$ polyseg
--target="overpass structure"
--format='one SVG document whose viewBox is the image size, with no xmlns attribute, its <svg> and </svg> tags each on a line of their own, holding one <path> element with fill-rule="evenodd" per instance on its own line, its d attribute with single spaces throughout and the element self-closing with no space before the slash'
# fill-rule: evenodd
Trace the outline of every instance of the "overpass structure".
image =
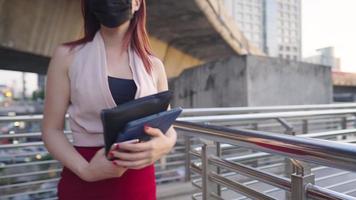
<svg viewBox="0 0 356 200">
<path fill-rule="evenodd" d="M 148 2 L 148 28 L 152 45 L 155 52 L 164 62 L 169 77 L 177 76 L 182 70 L 203 63 L 236 54 L 243 55 L 247 54 L 262 55 L 259 50 L 251 45 L 232 20 L 226 14 L 222 1 L 218 0 L 157 0 Z M 82 33 L 82 19 L 80 5 L 80 1 L 64 0 L 33 0 L 29 1 L 17 0 L 0 0 L 0 69 L 15 70 L 45 74 L 50 57 L 55 47 L 61 43 L 79 38 Z"/>
<path fill-rule="evenodd" d="M 176 77 L 186 69 L 216 60 L 236 55 L 264 55 L 261 51 L 255 47 L 247 40 L 238 27 L 228 15 L 221 0 L 156 0 L 148 2 L 148 28 L 150 35 L 150 41 L 156 55 L 164 62 L 168 78 Z M 41 74 L 46 74 L 48 63 L 54 49 L 58 44 L 79 38 L 83 31 L 80 1 L 64 0 L 33 0 L 29 1 L 17 0 L 0 0 L 0 69 L 30 72 Z M 352 86 L 356 86 L 355 82 L 345 81 L 351 79 L 345 76 L 333 73 L 334 85 L 338 86 L 346 82 Z"/>
<path fill-rule="evenodd" d="M 337 101 L 356 101 L 356 73 L 350 73 L 346 72 L 334 71 L 332 74 L 333 82 L 333 86 L 334 92 L 333 90 L 334 96 L 334 100 Z"/>
<path fill-rule="evenodd" d="M 354 87 L 356 87 L 356 73 L 344 72 L 334 71 L 332 77 L 333 75 L 333 82 L 334 86 Z"/>
</svg>

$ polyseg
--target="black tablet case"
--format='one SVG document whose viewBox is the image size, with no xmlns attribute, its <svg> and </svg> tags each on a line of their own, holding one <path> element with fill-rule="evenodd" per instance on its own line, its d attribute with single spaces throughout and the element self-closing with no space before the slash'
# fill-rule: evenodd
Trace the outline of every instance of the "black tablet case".
<svg viewBox="0 0 356 200">
<path fill-rule="evenodd" d="M 105 154 L 107 155 L 109 151 L 112 144 L 116 142 L 117 135 L 125 126 L 128 122 L 150 115 L 161 112 L 167 110 L 171 99 L 173 94 L 171 90 L 167 90 L 161 92 L 131 100 L 131 101 L 124 103 L 112 108 L 106 109 L 102 109 L 100 115 L 103 127 L 105 147 Z"/>
</svg>

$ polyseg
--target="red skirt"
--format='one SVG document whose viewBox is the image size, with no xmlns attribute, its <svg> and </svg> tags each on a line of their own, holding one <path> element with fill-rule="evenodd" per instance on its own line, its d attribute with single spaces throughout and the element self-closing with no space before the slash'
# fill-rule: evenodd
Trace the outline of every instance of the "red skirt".
<svg viewBox="0 0 356 200">
<path fill-rule="evenodd" d="M 60 200 L 111 200 L 156 200 L 156 190 L 155 173 L 154 164 L 141 169 L 128 169 L 121 177 L 113 178 L 92 182 L 87 182 L 81 179 L 74 173 L 67 168 L 63 167 L 57 189 L 57 195 Z M 75 149 L 89 162 L 95 154 L 101 147 L 82 147 L 74 146 Z"/>
</svg>

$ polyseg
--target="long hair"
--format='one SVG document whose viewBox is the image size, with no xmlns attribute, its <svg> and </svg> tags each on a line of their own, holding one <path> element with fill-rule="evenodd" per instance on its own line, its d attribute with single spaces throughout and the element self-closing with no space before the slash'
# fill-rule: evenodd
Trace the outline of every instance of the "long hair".
<svg viewBox="0 0 356 200">
<path fill-rule="evenodd" d="M 153 53 L 150 44 L 148 34 L 146 28 L 146 0 L 140 0 L 141 2 L 140 8 L 135 13 L 131 21 L 128 29 L 124 36 L 123 43 L 123 48 L 127 49 L 131 45 L 136 52 L 141 58 L 145 67 L 146 71 L 151 75 L 152 65 L 150 58 Z M 90 12 L 88 0 L 81 0 L 81 8 L 83 16 L 84 22 L 84 36 L 76 41 L 69 42 L 62 44 L 68 46 L 72 49 L 77 45 L 92 41 L 96 33 L 100 28 L 100 23 L 94 14 Z"/>
</svg>

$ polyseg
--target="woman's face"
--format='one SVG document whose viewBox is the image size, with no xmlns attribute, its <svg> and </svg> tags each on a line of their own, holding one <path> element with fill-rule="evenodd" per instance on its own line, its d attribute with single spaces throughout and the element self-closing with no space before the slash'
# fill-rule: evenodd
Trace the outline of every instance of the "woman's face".
<svg viewBox="0 0 356 200">
<path fill-rule="evenodd" d="M 105 26 L 110 28 L 114 28 L 119 26 L 127 21 L 132 19 L 135 12 L 139 10 L 140 4 L 140 0 L 88 0 L 89 4 L 89 9 L 92 14 L 94 14 L 101 24 Z"/>
</svg>

